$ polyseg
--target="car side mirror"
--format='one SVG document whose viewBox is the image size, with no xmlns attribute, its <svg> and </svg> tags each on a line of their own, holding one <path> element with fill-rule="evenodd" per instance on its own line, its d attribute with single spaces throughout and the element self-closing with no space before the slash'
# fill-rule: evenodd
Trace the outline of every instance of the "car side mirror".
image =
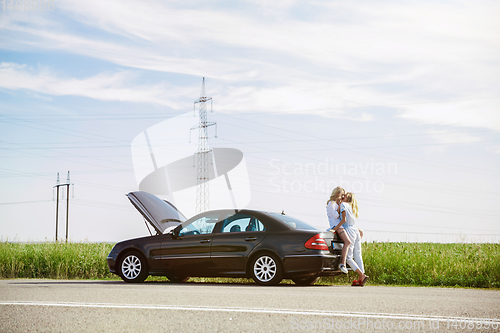
<svg viewBox="0 0 500 333">
<path fill-rule="evenodd" d="M 177 238 L 179 235 L 180 231 L 182 227 L 183 226 L 179 225 L 178 226 L 174 228 L 171 232 L 172 238 Z"/>
</svg>

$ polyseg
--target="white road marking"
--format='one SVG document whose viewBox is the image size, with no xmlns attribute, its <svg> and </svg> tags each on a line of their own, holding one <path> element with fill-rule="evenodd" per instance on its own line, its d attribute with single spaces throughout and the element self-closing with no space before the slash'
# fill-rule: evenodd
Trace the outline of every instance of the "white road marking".
<svg viewBox="0 0 500 333">
<path fill-rule="evenodd" d="M 432 316 L 405 314 L 377 313 L 361 312 L 335 311 L 313 310 L 282 309 L 264 308 L 223 307 L 197 306 L 167 305 L 131 304 L 101 303 L 63 302 L 24 301 L 0 301 L 0 305 L 31 306 L 66 307 L 101 308 L 132 309 L 172 310 L 191 311 L 233 312 L 248 313 L 276 314 L 299 315 L 327 316 L 340 317 L 357 317 L 381 319 L 390 319 L 447 322 L 453 321 L 464 322 L 486 323 L 500 325 L 500 319 L 492 318 L 451 317 L 449 316 Z"/>
</svg>

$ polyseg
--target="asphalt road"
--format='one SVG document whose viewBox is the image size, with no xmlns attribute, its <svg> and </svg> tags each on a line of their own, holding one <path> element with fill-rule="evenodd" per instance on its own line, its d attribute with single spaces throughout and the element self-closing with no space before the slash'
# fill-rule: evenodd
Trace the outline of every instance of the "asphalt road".
<svg viewBox="0 0 500 333">
<path fill-rule="evenodd" d="M 45 332 L 147 332 L 300 332 L 305 331 L 406 332 L 436 332 L 449 331 L 472 332 L 500 332 L 500 291 L 444 288 L 412 288 L 367 286 L 363 287 L 337 286 L 310 286 L 282 285 L 274 287 L 262 287 L 251 284 L 221 284 L 152 282 L 140 284 L 128 284 L 118 281 L 28 280 L 0 280 L 0 332 L 24 332 L 28 331 Z"/>
</svg>

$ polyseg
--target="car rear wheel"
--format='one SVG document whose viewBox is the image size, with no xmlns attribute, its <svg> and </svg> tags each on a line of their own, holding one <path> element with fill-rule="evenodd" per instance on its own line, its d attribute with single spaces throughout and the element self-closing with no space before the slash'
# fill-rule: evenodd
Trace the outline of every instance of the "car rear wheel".
<svg viewBox="0 0 500 333">
<path fill-rule="evenodd" d="M 179 276 L 168 275 L 166 276 L 169 281 L 173 283 L 183 283 L 187 281 L 191 277 Z"/>
<path fill-rule="evenodd" d="M 120 274 L 121 278 L 126 282 L 133 283 L 137 283 L 142 282 L 149 276 L 148 272 L 146 260 L 140 255 L 134 252 L 130 252 L 125 254 L 121 261 L 119 266 Z"/>
<path fill-rule="evenodd" d="M 274 255 L 270 254 L 263 254 L 257 256 L 252 262 L 251 269 L 252 277 L 257 284 L 262 285 L 277 285 L 281 282 L 282 278 L 282 270 L 280 261 Z"/>
<path fill-rule="evenodd" d="M 311 276 L 313 277 L 292 278 L 292 280 L 295 284 L 303 286 L 312 285 L 314 285 L 319 279 L 319 277 Z"/>
</svg>

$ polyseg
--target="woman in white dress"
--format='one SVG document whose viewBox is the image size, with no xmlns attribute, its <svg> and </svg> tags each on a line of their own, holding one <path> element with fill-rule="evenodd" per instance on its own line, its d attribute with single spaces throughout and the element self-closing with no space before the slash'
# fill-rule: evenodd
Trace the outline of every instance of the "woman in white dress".
<svg viewBox="0 0 500 333">
<path fill-rule="evenodd" d="M 354 194 L 349 192 L 344 195 L 343 201 L 340 205 L 339 210 L 339 215 L 341 216 L 341 220 L 333 230 L 336 231 L 343 227 L 350 240 L 349 247 L 347 251 L 346 260 L 351 268 L 358 273 L 358 279 L 353 282 L 352 286 L 364 286 L 369 278 L 368 276 L 364 274 L 364 266 L 361 253 L 361 237 L 359 231 L 355 226 L 356 220 L 358 216 L 358 205 Z"/>
<path fill-rule="evenodd" d="M 342 187 L 338 186 L 332 190 L 330 198 L 327 202 L 326 210 L 330 226 L 327 230 L 333 233 L 335 233 L 334 229 L 338 224 L 341 220 L 339 209 L 342 201 L 345 194 L 345 190 Z M 341 263 L 339 264 L 339 268 L 343 273 L 347 274 L 348 272 L 346 266 L 346 255 L 351 242 L 348 235 L 344 231 L 343 227 L 339 227 L 337 231 L 339 237 L 343 240 L 344 244 L 341 255 Z"/>
</svg>

